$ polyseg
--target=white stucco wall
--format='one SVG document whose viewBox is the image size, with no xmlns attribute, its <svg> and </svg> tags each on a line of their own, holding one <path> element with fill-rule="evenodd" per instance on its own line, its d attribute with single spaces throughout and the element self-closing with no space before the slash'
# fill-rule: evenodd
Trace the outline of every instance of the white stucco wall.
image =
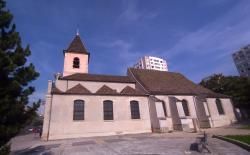
<svg viewBox="0 0 250 155">
<path fill-rule="evenodd" d="M 163 101 L 165 105 L 166 109 L 166 114 L 168 115 L 164 118 L 167 120 L 160 120 L 160 127 L 165 127 L 169 129 L 167 130 L 173 130 L 173 121 L 171 116 L 171 112 L 169 102 L 169 97 L 166 95 L 156 95 L 155 97 Z M 161 116 L 164 116 L 164 112 L 162 107 L 162 105 L 160 109 L 159 107 L 159 113 L 161 113 L 157 115 Z"/>
<path fill-rule="evenodd" d="M 65 53 L 64 58 L 64 65 L 63 76 L 72 75 L 70 74 L 79 73 L 88 73 L 88 56 L 87 54 L 71 53 Z M 73 68 L 73 61 L 75 57 L 78 57 L 80 61 L 80 65 L 79 68 Z"/>
<path fill-rule="evenodd" d="M 228 125 L 236 121 L 235 115 L 233 110 L 233 106 L 230 99 L 219 99 L 221 100 L 223 109 L 225 114 L 221 115 L 219 113 L 216 104 L 216 99 L 214 98 L 207 98 L 208 108 L 210 112 L 211 120 L 210 118 L 212 127 L 218 127 Z"/>
<path fill-rule="evenodd" d="M 148 97 L 137 97 L 115 96 L 102 96 L 64 95 L 53 95 L 52 99 L 50 127 L 49 130 L 49 139 L 77 138 L 78 137 L 100 136 L 131 133 L 136 133 L 151 132 L 150 118 L 149 116 Z M 85 120 L 79 121 L 73 121 L 73 103 L 75 99 L 80 99 L 85 101 Z M 103 100 L 113 100 L 113 108 L 114 120 L 110 121 L 104 121 L 103 116 Z M 140 115 L 141 119 L 131 119 L 130 102 L 131 100 L 135 100 L 139 101 Z"/>
<path fill-rule="evenodd" d="M 111 88 L 112 89 L 116 89 L 118 93 L 119 92 L 127 86 L 129 86 L 133 88 L 135 88 L 135 84 L 133 83 L 121 83 L 105 82 L 100 82 L 84 81 L 74 81 L 60 80 L 56 80 L 55 83 L 56 87 L 62 91 L 65 91 L 77 85 L 78 84 L 80 84 L 86 88 L 93 93 L 94 93 L 100 88 L 104 85 L 105 85 Z"/>
<path fill-rule="evenodd" d="M 195 105 L 194 100 L 194 96 L 173 96 L 175 97 L 179 100 L 186 100 L 188 104 L 188 108 L 189 110 L 190 116 L 186 116 L 184 115 L 184 111 L 182 105 L 183 104 L 179 101 L 175 104 L 177 104 L 178 112 L 180 117 L 193 118 L 197 118 Z"/>
</svg>

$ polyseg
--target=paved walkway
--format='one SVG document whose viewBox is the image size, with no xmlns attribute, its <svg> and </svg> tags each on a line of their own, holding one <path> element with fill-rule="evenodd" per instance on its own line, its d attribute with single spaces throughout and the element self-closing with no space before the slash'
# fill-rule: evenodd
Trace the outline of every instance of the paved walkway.
<svg viewBox="0 0 250 155">
<path fill-rule="evenodd" d="M 199 154 L 196 150 L 198 139 L 203 134 L 198 133 L 172 132 L 174 133 L 160 134 L 143 134 L 129 135 L 115 136 L 101 137 L 83 138 L 62 140 L 48 141 L 41 141 L 38 136 L 31 135 L 19 136 L 12 140 L 12 154 L 18 154 L 22 155 L 33 154 L 42 154 L 47 155 L 51 154 L 74 155 L 94 155 L 105 154 L 109 155 L 116 154 L 156 154 L 177 155 L 190 154 L 194 155 Z M 243 149 L 233 144 L 217 139 L 211 137 L 212 134 L 217 133 L 225 133 L 232 132 L 231 134 L 237 133 L 250 134 L 250 130 L 242 130 L 227 128 L 217 128 L 213 129 L 207 129 L 206 132 L 210 134 L 208 139 L 210 152 L 215 155 L 224 155 L 228 154 L 233 155 L 246 155 L 250 153 Z"/>
</svg>

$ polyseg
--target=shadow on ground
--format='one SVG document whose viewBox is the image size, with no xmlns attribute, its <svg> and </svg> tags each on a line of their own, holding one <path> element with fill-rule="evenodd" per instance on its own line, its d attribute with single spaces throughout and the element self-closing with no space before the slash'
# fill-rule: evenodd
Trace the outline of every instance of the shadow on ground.
<svg viewBox="0 0 250 155">
<path fill-rule="evenodd" d="M 52 144 L 54 145 L 49 145 L 39 146 L 32 148 L 27 148 L 23 150 L 13 152 L 12 154 L 15 155 L 35 155 L 39 154 L 46 155 L 52 155 L 51 149 L 56 148 L 57 148 L 61 145 L 59 144 Z"/>
</svg>

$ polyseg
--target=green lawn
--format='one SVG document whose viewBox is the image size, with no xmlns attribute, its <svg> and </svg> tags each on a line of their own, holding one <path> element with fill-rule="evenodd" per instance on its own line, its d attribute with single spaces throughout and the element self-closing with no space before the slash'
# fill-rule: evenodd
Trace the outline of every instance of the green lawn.
<svg viewBox="0 0 250 155">
<path fill-rule="evenodd" d="M 224 137 L 226 137 L 232 139 L 233 139 L 246 143 L 250 145 L 250 135 L 228 135 Z"/>
</svg>

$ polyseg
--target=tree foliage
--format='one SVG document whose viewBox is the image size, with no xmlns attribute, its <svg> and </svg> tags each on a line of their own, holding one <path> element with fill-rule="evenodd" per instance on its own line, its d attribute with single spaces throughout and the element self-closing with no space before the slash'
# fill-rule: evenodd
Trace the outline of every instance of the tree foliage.
<svg viewBox="0 0 250 155">
<path fill-rule="evenodd" d="M 10 11 L 6 9 L 6 3 L 4 0 L 0 0 L 0 65 L 0 128 L 0 155 L 2 149 L 5 153 L 7 149 L 3 147 L 8 145 L 7 144 L 11 138 L 18 134 L 18 133 L 23 126 L 31 120 L 39 106 L 39 102 L 33 104 L 33 106 L 28 106 L 29 100 L 29 96 L 35 91 L 34 87 L 30 86 L 29 83 L 34 80 L 39 76 L 39 73 L 35 71 L 35 68 L 33 64 L 27 62 L 27 57 L 32 53 L 27 45 L 24 49 L 21 43 L 21 39 L 18 32 L 16 32 L 16 26 L 12 22 L 13 16 Z"/>
<path fill-rule="evenodd" d="M 215 92 L 231 96 L 234 104 L 237 107 L 246 108 L 250 108 L 250 78 L 246 77 L 232 76 L 225 76 L 221 74 L 215 74 L 211 76 L 202 80 L 200 83 L 200 85 L 212 90 Z"/>
</svg>

